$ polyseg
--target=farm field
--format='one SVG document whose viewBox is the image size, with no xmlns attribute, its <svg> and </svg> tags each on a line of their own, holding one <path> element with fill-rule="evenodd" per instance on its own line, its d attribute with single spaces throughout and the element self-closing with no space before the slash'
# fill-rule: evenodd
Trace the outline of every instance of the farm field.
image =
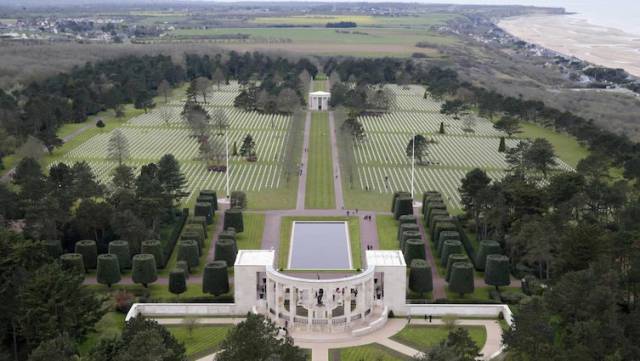
<svg viewBox="0 0 640 361">
<path fill-rule="evenodd" d="M 299 16 L 277 17 L 256 17 L 249 22 L 259 24 L 278 25 L 282 24 L 293 25 L 318 25 L 323 26 L 329 22 L 354 22 L 359 26 L 394 26 L 405 25 L 424 26 L 439 25 L 443 24 L 447 21 L 456 17 L 454 14 L 435 13 L 424 16 L 391 17 L 379 16 L 355 15 L 313 15 Z"/>
<path fill-rule="evenodd" d="M 232 103 L 239 90 L 238 84 L 233 83 L 219 88 L 214 85 L 205 105 L 210 114 L 216 111 L 224 112 L 228 119 L 229 128 L 228 132 L 230 159 L 229 177 L 230 181 L 230 190 L 241 190 L 248 193 L 249 204 L 250 208 L 289 208 L 295 203 L 295 194 L 293 190 L 298 176 L 287 176 L 284 164 L 286 143 L 290 141 L 289 130 L 293 117 L 280 115 L 266 115 L 234 109 Z M 182 201 L 188 205 L 192 203 L 197 190 L 202 189 L 215 189 L 223 197 L 226 183 L 225 173 L 209 171 L 204 163 L 200 158 L 198 144 L 187 125 L 180 116 L 185 99 L 178 97 L 167 104 L 162 103 L 149 112 L 140 114 L 119 125 L 118 129 L 127 139 L 129 146 L 129 157 L 125 163 L 137 169 L 145 164 L 158 161 L 164 154 L 171 153 L 180 161 L 182 170 L 187 179 L 189 196 Z M 109 184 L 112 170 L 117 166 L 117 162 L 109 158 L 108 145 L 114 127 L 109 131 L 104 131 L 92 134 L 91 138 L 86 138 L 64 153 L 51 159 L 50 163 L 62 162 L 69 163 L 85 161 L 91 166 L 99 180 L 104 184 Z M 233 149 L 239 149 L 244 138 L 249 133 L 256 143 L 257 162 L 248 162 L 238 155 L 233 155 Z M 225 143 L 223 136 L 215 137 L 215 146 L 223 155 Z"/>
<path fill-rule="evenodd" d="M 417 199 L 423 191 L 434 190 L 441 191 L 451 211 L 455 213 L 461 209 L 460 196 L 458 190 L 462 178 L 473 168 L 483 168 L 491 178 L 498 180 L 504 177 L 507 166 L 504 153 L 498 152 L 500 137 L 504 136 L 508 148 L 518 144 L 519 138 L 509 138 L 503 133 L 493 128 L 493 124 L 487 119 L 476 117 L 471 132 L 466 127 L 462 121 L 440 113 L 441 103 L 429 96 L 424 99 L 424 88 L 417 86 L 401 87 L 389 84 L 388 88 L 396 95 L 392 112 L 378 116 L 360 116 L 359 120 L 365 129 L 366 139 L 353 147 L 355 167 L 355 176 L 351 183 L 344 187 L 350 191 L 345 193 L 345 204 L 351 208 L 382 210 L 388 211 L 387 197 L 380 197 L 379 194 L 390 194 L 396 191 L 411 189 L 411 157 L 406 156 L 406 147 L 414 134 L 423 134 L 429 141 L 426 165 L 416 165 L 415 178 L 415 193 Z M 574 154 L 565 152 L 566 146 L 556 150 L 562 156 L 566 156 L 571 163 L 575 163 Z M 572 166 L 559 159 L 557 169 L 572 170 Z M 526 136 L 547 137 L 526 128 Z M 442 122 L 446 134 L 438 133 Z"/>
</svg>

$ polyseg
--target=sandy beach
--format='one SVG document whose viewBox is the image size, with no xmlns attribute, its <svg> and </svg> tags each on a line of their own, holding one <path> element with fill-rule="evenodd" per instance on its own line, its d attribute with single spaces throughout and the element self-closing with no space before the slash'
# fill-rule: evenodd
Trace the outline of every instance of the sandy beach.
<svg viewBox="0 0 640 361">
<path fill-rule="evenodd" d="M 509 18 L 501 21 L 497 24 L 510 34 L 529 42 L 534 43 L 563 54 L 573 56 L 600 65 L 613 68 L 622 68 L 631 74 L 640 77 L 640 35 L 629 34 L 616 29 L 594 25 L 589 23 L 585 20 L 569 16 L 529 16 Z"/>
</svg>

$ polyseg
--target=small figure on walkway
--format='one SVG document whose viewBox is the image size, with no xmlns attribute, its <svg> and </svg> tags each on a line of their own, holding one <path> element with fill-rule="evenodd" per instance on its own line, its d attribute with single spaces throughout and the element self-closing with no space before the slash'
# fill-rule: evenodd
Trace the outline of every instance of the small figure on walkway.
<svg viewBox="0 0 640 361">
<path fill-rule="evenodd" d="M 358 210 L 356 207 L 355 212 L 357 214 L 358 214 Z"/>
<path fill-rule="evenodd" d="M 411 321 L 411 316 L 410 314 L 407 316 L 408 322 L 409 325 Z"/>
<path fill-rule="evenodd" d="M 432 315 L 429 315 L 429 323 L 432 323 Z"/>
<path fill-rule="evenodd" d="M 425 323 L 426 322 L 428 317 L 426 313 L 424 316 Z"/>
<path fill-rule="evenodd" d="M 348 209 L 346 212 L 347 217 L 349 217 L 350 213 Z"/>
</svg>

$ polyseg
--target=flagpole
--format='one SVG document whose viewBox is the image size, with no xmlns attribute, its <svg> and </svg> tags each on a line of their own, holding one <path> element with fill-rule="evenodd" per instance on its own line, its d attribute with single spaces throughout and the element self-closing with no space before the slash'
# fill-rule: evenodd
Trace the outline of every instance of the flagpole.
<svg viewBox="0 0 640 361">
<path fill-rule="evenodd" d="M 229 175 L 230 171 L 229 162 L 229 156 L 228 135 L 228 131 L 225 130 L 225 138 L 226 158 L 226 196 L 228 200 L 230 196 L 229 187 Z"/>
<path fill-rule="evenodd" d="M 416 136 L 415 133 L 412 142 L 412 163 L 411 182 L 411 193 L 412 201 L 413 203 L 414 195 L 414 180 L 415 174 L 414 176 L 415 170 L 415 148 Z"/>
</svg>

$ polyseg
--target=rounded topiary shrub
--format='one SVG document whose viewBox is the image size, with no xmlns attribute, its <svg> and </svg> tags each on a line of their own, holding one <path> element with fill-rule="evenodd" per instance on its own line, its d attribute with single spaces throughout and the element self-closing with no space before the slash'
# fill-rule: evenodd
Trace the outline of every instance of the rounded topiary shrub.
<svg viewBox="0 0 640 361">
<path fill-rule="evenodd" d="M 97 246 L 95 241 L 91 240 L 83 240 L 75 243 L 75 253 L 81 254 L 83 258 L 84 265 L 86 270 L 91 269 L 95 269 L 97 265 Z"/>
<path fill-rule="evenodd" d="M 393 193 L 392 201 L 390 211 L 393 213 L 395 211 L 396 207 L 396 203 L 398 198 L 403 197 L 411 197 L 411 193 L 404 191 L 398 191 Z"/>
<path fill-rule="evenodd" d="M 447 211 L 446 205 L 444 203 L 440 202 L 434 202 L 428 204 L 425 216 L 425 219 L 429 220 L 431 217 L 434 211 L 438 210 L 439 211 Z"/>
<path fill-rule="evenodd" d="M 82 254 L 74 253 L 68 253 L 60 256 L 60 259 L 62 268 L 76 274 L 85 274 L 85 268 Z"/>
<path fill-rule="evenodd" d="M 56 259 L 60 257 L 63 253 L 63 249 L 60 240 L 49 240 L 45 241 L 45 246 L 47 254 L 53 258 Z"/>
<path fill-rule="evenodd" d="M 119 263 L 117 255 L 112 254 L 100 254 L 97 259 L 97 282 L 106 285 L 110 288 L 114 284 L 118 283 L 121 280 Z"/>
<path fill-rule="evenodd" d="M 198 245 L 201 252 L 205 245 L 205 235 L 201 228 L 196 225 L 191 225 L 191 227 L 187 227 L 183 230 L 180 238 L 184 240 L 197 240 Z"/>
<path fill-rule="evenodd" d="M 236 240 L 236 233 L 234 229 L 232 228 L 230 228 L 224 231 L 219 234 L 218 239 L 225 239 Z"/>
<path fill-rule="evenodd" d="M 220 239 L 216 242 L 215 251 L 215 260 L 224 260 L 229 267 L 234 266 L 237 253 L 237 246 L 235 241 L 231 239 Z"/>
<path fill-rule="evenodd" d="M 509 259 L 506 255 L 492 254 L 486 257 L 486 263 L 484 277 L 486 284 L 493 286 L 497 288 L 503 286 L 508 286 L 510 283 L 509 263 Z"/>
<path fill-rule="evenodd" d="M 399 218 L 399 224 L 411 223 L 416 224 L 417 224 L 417 217 L 414 215 L 404 215 L 400 217 Z"/>
<path fill-rule="evenodd" d="M 193 216 L 188 219 L 187 224 L 190 225 L 200 225 L 200 227 L 202 227 L 203 232 L 206 238 L 208 236 L 207 231 L 207 224 L 206 219 L 205 217 L 197 216 Z"/>
<path fill-rule="evenodd" d="M 397 221 L 402 215 L 413 215 L 413 199 L 410 197 L 403 196 L 396 198 L 394 213 L 394 217 Z"/>
<path fill-rule="evenodd" d="M 117 256 L 120 269 L 121 272 L 124 272 L 125 269 L 131 268 L 131 260 L 129 242 L 122 240 L 116 240 L 109 243 L 108 250 L 108 254 L 113 254 Z"/>
<path fill-rule="evenodd" d="M 178 296 L 183 293 L 187 290 L 186 276 L 184 270 L 180 269 L 173 269 L 169 274 L 169 292 Z"/>
<path fill-rule="evenodd" d="M 464 249 L 461 241 L 457 240 L 446 240 L 443 244 L 440 259 L 441 265 L 446 265 L 449 255 L 454 254 L 464 253 Z"/>
<path fill-rule="evenodd" d="M 427 225 L 431 234 L 433 235 L 435 229 L 438 223 L 452 223 L 453 219 L 450 216 L 442 214 L 443 215 L 435 215 L 429 220 Z"/>
<path fill-rule="evenodd" d="M 439 192 L 435 191 L 427 191 L 423 193 L 422 200 L 422 214 L 424 215 L 426 212 L 426 207 L 431 198 L 437 198 L 441 199 L 441 195 Z"/>
<path fill-rule="evenodd" d="M 189 278 L 190 269 L 187 262 L 182 260 L 178 260 L 176 263 L 176 268 L 177 270 L 181 270 L 184 272 L 185 276 L 185 278 Z"/>
<path fill-rule="evenodd" d="M 446 240 L 461 240 L 459 232 L 455 231 L 444 231 L 446 232 L 441 232 L 436 246 L 437 256 L 441 258 L 443 245 Z"/>
<path fill-rule="evenodd" d="M 178 246 L 177 261 L 185 261 L 189 267 L 191 269 L 199 265 L 199 258 L 200 254 L 198 245 L 196 240 L 182 240 L 178 242 Z"/>
<path fill-rule="evenodd" d="M 460 253 L 456 253 L 458 254 L 450 254 L 447 261 L 446 268 L 445 279 L 448 283 L 449 282 L 451 274 L 452 265 L 458 262 L 468 262 L 468 258 L 466 254 Z"/>
<path fill-rule="evenodd" d="M 229 292 L 229 282 L 228 278 L 227 265 L 225 261 L 214 261 L 205 265 L 203 276 L 203 293 L 208 293 L 217 296 Z"/>
<path fill-rule="evenodd" d="M 413 259 L 410 265 L 409 287 L 412 291 L 420 294 L 421 295 L 425 293 L 431 292 L 433 290 L 433 286 L 431 269 L 429 265 L 425 260 L 419 259 Z"/>
<path fill-rule="evenodd" d="M 439 239 L 440 234 L 445 231 L 457 231 L 458 229 L 456 225 L 454 223 L 450 222 L 437 222 L 433 230 L 432 239 Z"/>
<path fill-rule="evenodd" d="M 214 200 L 214 210 L 218 210 L 219 208 L 217 199 L 218 199 L 216 191 L 212 190 L 200 190 L 199 195 L 202 196 L 209 196 L 213 198 Z"/>
<path fill-rule="evenodd" d="M 244 229 L 243 220 L 243 214 L 241 210 L 237 208 L 226 209 L 224 216 L 224 229 L 228 229 L 229 227 L 233 227 L 237 233 L 242 233 Z"/>
<path fill-rule="evenodd" d="M 410 223 L 406 223 L 404 224 L 399 225 L 398 230 L 397 236 L 397 240 L 400 241 L 402 238 L 403 233 L 407 231 L 412 231 L 419 232 L 419 225 Z"/>
<path fill-rule="evenodd" d="M 488 255 L 499 254 L 503 254 L 502 249 L 500 245 L 497 241 L 489 240 L 480 241 L 479 246 L 475 259 L 475 263 L 476 269 L 480 271 L 484 271 L 487 257 Z"/>
<path fill-rule="evenodd" d="M 406 242 L 409 239 L 421 239 L 421 235 L 420 232 L 416 231 L 404 231 L 400 239 L 400 249 L 403 250 Z"/>
<path fill-rule="evenodd" d="M 436 217 L 441 217 L 438 219 L 451 219 L 451 217 L 448 211 L 441 209 L 434 209 L 430 214 L 429 218 L 428 219 L 425 215 L 425 224 L 430 230 L 433 225 L 434 221 L 435 216 Z"/>
<path fill-rule="evenodd" d="M 201 217 L 205 217 L 207 224 L 212 224 L 214 215 L 212 211 L 212 209 L 211 204 L 207 203 L 196 203 L 194 207 L 194 215 L 197 216 Z"/>
<path fill-rule="evenodd" d="M 472 264 L 468 262 L 455 262 L 452 266 L 449 284 L 449 291 L 459 294 L 461 298 L 466 294 L 473 293 L 475 288 L 474 287 L 474 269 Z"/>
<path fill-rule="evenodd" d="M 147 240 L 142 242 L 141 249 L 141 253 L 148 254 L 152 254 L 154 257 L 158 268 L 164 268 L 164 259 L 161 242 L 158 240 Z"/>
<path fill-rule="evenodd" d="M 133 257 L 132 262 L 132 279 L 134 283 L 142 284 L 146 288 L 150 284 L 157 280 L 157 270 L 154 255 L 150 254 L 138 254 Z"/>
<path fill-rule="evenodd" d="M 409 239 L 405 241 L 403 252 L 406 264 L 410 264 L 413 259 L 425 259 L 425 247 L 424 242 L 420 239 Z"/>
<path fill-rule="evenodd" d="M 197 203 L 206 203 L 210 204 L 212 213 L 213 212 L 215 212 L 216 208 L 215 204 L 217 203 L 216 200 L 216 198 L 210 195 L 202 195 L 202 194 L 198 196 L 196 200 Z"/>
</svg>

